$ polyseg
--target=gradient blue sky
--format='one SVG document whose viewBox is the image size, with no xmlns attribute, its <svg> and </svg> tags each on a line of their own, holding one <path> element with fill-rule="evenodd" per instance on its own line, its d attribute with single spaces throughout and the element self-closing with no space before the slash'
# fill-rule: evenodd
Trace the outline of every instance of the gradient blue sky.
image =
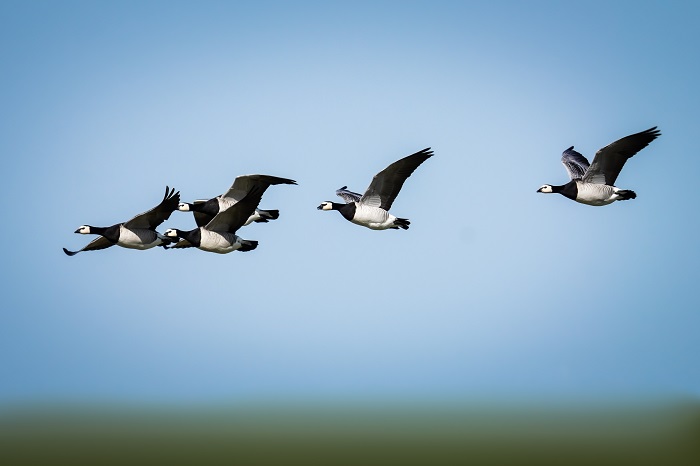
<svg viewBox="0 0 700 466">
<path fill-rule="evenodd" d="M 0 325 L 0 402 L 69 400 L 198 402 L 251 400 L 468 399 L 481 397 L 620 396 L 700 396 L 700 321 L 697 183 L 700 161 L 697 154 L 700 9 L 695 2 L 344 2 L 47 2 L 3 1 L 0 8 L 2 198 L 7 205 L 2 230 L 2 311 Z M 112 225 L 156 205 L 167 184 L 181 191 L 183 201 L 221 194 L 237 175 L 263 173 L 296 179 L 300 185 L 272 187 L 260 207 L 281 209 L 278 222 L 241 229 L 241 236 L 261 242 L 257 251 L 220 256 L 195 250 L 137 251 L 118 248 L 66 257 L 60 248 L 79 249 L 91 239 L 72 232 L 81 224 Z M 566 182 L 560 152 L 572 145 L 589 157 L 610 141 L 658 125 L 663 135 L 626 164 L 617 185 L 637 191 L 637 200 L 596 208 L 535 192 L 541 184 Z M 413 222 L 409 231 L 369 231 L 315 208 L 343 185 L 362 192 L 374 174 L 392 162 L 426 146 L 436 152 L 405 184 L 391 211 Z M 193 219 L 177 211 L 161 228 L 192 228 Z"/>
</svg>

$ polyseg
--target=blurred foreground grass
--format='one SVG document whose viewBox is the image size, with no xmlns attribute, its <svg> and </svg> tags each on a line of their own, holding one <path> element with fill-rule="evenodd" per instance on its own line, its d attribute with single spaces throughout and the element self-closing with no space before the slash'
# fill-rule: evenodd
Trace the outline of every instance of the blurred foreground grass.
<svg viewBox="0 0 700 466">
<path fill-rule="evenodd" d="M 43 464 L 93 465 L 176 464 L 206 465 L 225 464 L 250 465 L 429 465 L 452 464 L 495 465 L 700 465 L 700 404 L 681 403 L 639 407 L 589 406 L 482 408 L 460 406 L 414 407 L 341 406 L 271 407 L 143 408 L 116 406 L 80 406 L 0 407 L 0 463 L 4 465 Z"/>
</svg>

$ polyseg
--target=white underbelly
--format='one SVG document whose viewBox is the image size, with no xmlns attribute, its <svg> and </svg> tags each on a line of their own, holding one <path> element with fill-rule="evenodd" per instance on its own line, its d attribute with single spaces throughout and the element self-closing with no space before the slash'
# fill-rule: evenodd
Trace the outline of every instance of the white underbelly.
<svg viewBox="0 0 700 466">
<path fill-rule="evenodd" d="M 201 234 L 202 234 L 199 248 L 205 251 L 224 254 L 237 250 L 241 247 L 241 243 L 240 238 L 233 234 L 229 233 L 211 231 L 202 229 Z"/>
<path fill-rule="evenodd" d="M 393 226 L 393 224 L 395 217 L 387 212 L 386 210 L 377 207 L 357 205 L 354 217 L 351 221 L 356 224 L 364 226 L 371 229 L 380 230 L 387 229 Z"/>
<path fill-rule="evenodd" d="M 578 198 L 580 199 L 576 199 L 577 202 L 588 205 L 595 206 L 599 206 L 611 204 L 614 200 L 588 199 L 584 199 Z"/>
<path fill-rule="evenodd" d="M 146 229 L 136 229 L 133 231 L 121 226 L 119 239 L 117 244 L 122 247 L 142 250 L 149 249 L 162 244 L 162 241 L 154 231 Z"/>
<path fill-rule="evenodd" d="M 583 204 L 597 206 L 608 205 L 616 200 L 616 196 L 614 196 L 616 188 L 606 185 L 584 183 L 578 182 L 577 187 L 578 191 L 576 201 Z"/>
</svg>

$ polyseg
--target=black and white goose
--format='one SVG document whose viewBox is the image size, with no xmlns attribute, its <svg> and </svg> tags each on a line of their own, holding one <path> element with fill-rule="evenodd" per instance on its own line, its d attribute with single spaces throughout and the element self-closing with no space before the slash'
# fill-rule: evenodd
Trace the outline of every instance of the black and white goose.
<svg viewBox="0 0 700 466">
<path fill-rule="evenodd" d="M 648 145 L 661 134 L 656 126 L 644 131 L 624 137 L 598 150 L 591 165 L 583 155 L 574 150 L 573 146 L 564 151 L 561 160 L 569 175 L 570 181 L 562 186 L 545 184 L 536 191 L 543 193 L 559 193 L 568 198 L 580 203 L 596 206 L 606 205 L 619 200 L 636 199 L 636 193 L 631 190 L 617 188 L 614 184 L 626 161 Z"/>
<path fill-rule="evenodd" d="M 410 224 L 409 220 L 404 218 L 398 218 L 388 212 L 407 178 L 426 160 L 435 154 L 429 147 L 403 158 L 393 163 L 376 175 L 363 195 L 347 190 L 347 185 L 336 191 L 336 194 L 345 200 L 345 204 L 327 201 L 318 206 L 318 210 L 337 210 L 350 222 L 375 230 L 396 229 L 408 229 Z"/>
<path fill-rule="evenodd" d="M 236 178 L 227 192 L 208 200 L 196 200 L 192 203 L 180 203 L 178 207 L 179 211 L 192 211 L 197 225 L 201 227 L 206 225 L 220 212 L 224 211 L 238 202 L 247 195 L 252 186 L 256 185 L 265 187 L 265 189 L 271 185 L 286 184 L 290 184 L 297 185 L 296 181 L 289 179 L 266 175 L 244 175 Z M 253 213 L 247 218 L 243 226 L 248 225 L 253 222 L 264 223 L 279 218 L 279 210 L 267 210 L 255 209 Z"/>
<path fill-rule="evenodd" d="M 90 251 L 104 249 L 116 245 L 132 249 L 148 249 L 158 246 L 167 247 L 173 240 L 162 235 L 155 230 L 159 225 L 169 218 L 172 212 L 176 210 L 180 199 L 179 192 L 175 193 L 173 189 L 166 187 L 164 198 L 158 205 L 150 210 L 136 216 L 125 222 L 116 224 L 109 227 L 96 227 L 88 225 L 82 225 L 74 232 L 82 234 L 96 234 L 100 236 L 78 251 L 70 251 L 65 248 L 62 249 L 67 255 L 72 256 L 82 251 Z"/>
<path fill-rule="evenodd" d="M 258 205 L 266 189 L 272 184 L 280 184 L 273 181 L 280 179 L 264 175 L 249 175 L 250 179 L 246 186 L 246 191 L 244 195 L 238 197 L 236 202 L 225 210 L 221 211 L 210 221 L 206 225 L 187 231 L 176 229 L 167 229 L 163 235 L 172 239 L 181 238 L 173 248 L 184 248 L 195 247 L 205 251 L 224 254 L 234 251 L 246 252 L 254 249 L 259 245 L 257 241 L 244 240 L 235 234 L 238 229 L 246 224 Z"/>
</svg>

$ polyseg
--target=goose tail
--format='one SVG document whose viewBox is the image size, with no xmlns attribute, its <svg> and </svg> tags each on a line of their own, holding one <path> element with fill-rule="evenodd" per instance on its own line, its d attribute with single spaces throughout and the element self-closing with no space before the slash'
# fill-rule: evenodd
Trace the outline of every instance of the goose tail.
<svg viewBox="0 0 700 466">
<path fill-rule="evenodd" d="M 245 240 L 241 240 L 241 247 L 237 251 L 244 252 L 250 251 L 256 249 L 258 245 L 258 241 Z"/>
<path fill-rule="evenodd" d="M 396 218 L 394 221 L 394 225 L 399 228 L 406 230 L 409 228 L 410 222 L 408 219 L 402 218 Z"/>
<path fill-rule="evenodd" d="M 619 200 L 624 200 L 635 199 L 637 196 L 635 192 L 631 190 L 620 190 L 616 193 L 619 197 L 618 201 Z"/>
<path fill-rule="evenodd" d="M 265 223 L 271 220 L 279 219 L 279 210 L 257 210 L 258 218 L 253 221 L 260 223 Z"/>
</svg>

